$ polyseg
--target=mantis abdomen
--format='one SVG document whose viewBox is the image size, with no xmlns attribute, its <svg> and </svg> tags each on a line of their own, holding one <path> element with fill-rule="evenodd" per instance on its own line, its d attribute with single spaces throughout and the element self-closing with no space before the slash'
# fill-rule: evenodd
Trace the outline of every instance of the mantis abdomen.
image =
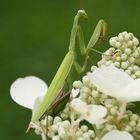
<svg viewBox="0 0 140 140">
<path fill-rule="evenodd" d="M 59 92 L 63 86 L 67 77 L 68 74 L 71 69 L 74 59 L 74 52 L 72 48 L 66 55 L 59 68 L 54 78 L 51 83 L 46 95 L 45 96 L 43 99 L 42 103 L 39 106 L 37 110 L 37 113 L 33 114 L 35 115 L 33 116 L 31 121 L 33 122 L 37 122 L 40 118 L 45 112 L 49 107 L 51 104 L 55 99 Z M 45 101 L 50 101 L 48 102 Z"/>
</svg>

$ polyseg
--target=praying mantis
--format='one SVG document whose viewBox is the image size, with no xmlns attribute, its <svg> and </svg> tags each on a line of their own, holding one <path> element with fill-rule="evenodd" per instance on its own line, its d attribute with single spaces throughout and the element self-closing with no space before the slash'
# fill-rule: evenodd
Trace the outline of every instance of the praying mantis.
<svg viewBox="0 0 140 140">
<path fill-rule="evenodd" d="M 83 10 L 79 10 L 76 16 L 75 16 L 71 34 L 70 39 L 69 50 L 65 57 L 64 58 L 49 87 L 47 93 L 44 97 L 43 100 L 38 107 L 37 110 L 32 117 L 31 120 L 32 123 L 35 123 L 39 121 L 44 117 L 49 114 L 50 110 L 51 112 L 53 108 L 57 106 L 56 104 L 61 105 L 62 102 L 68 97 L 69 93 L 67 94 L 62 94 L 63 90 L 64 88 L 65 90 L 65 84 L 68 80 L 70 76 L 72 70 L 74 66 L 78 72 L 82 73 L 85 69 L 86 68 L 89 57 L 89 53 L 93 48 L 98 41 L 100 42 L 104 37 L 106 32 L 106 24 L 104 20 L 100 20 L 97 25 L 95 29 L 87 46 L 86 48 L 85 46 L 84 39 L 83 35 L 82 30 L 79 24 L 79 20 L 80 18 L 87 19 L 88 17 L 85 11 Z M 85 57 L 83 67 L 80 66 L 75 60 L 76 53 L 75 51 L 76 43 L 78 43 L 80 50 L 81 54 Z"/>
</svg>

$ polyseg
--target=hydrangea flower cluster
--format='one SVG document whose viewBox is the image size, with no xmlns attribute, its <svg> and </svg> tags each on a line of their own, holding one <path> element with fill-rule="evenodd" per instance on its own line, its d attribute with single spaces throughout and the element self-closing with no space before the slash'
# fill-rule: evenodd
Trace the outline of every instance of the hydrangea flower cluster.
<svg viewBox="0 0 140 140">
<path fill-rule="evenodd" d="M 132 33 L 122 32 L 117 36 L 111 38 L 109 42 L 111 47 L 107 51 L 102 54 L 102 59 L 95 65 L 91 67 L 91 71 L 86 74 L 82 79 L 73 83 L 73 88 L 71 92 L 70 98 L 64 109 L 55 117 L 51 116 L 47 117 L 38 124 L 31 124 L 35 129 L 36 134 L 40 134 L 43 140 L 46 140 L 46 135 L 53 140 L 119 140 L 140 140 L 140 117 L 129 109 L 130 102 L 140 101 L 140 87 L 139 89 L 140 81 L 140 68 L 136 64 L 137 59 L 140 57 L 140 47 L 138 47 L 139 41 Z M 11 95 L 14 100 L 19 104 L 28 108 L 32 109 L 33 113 L 34 113 L 36 106 L 40 103 L 41 99 L 44 95 L 44 91 L 47 91 L 47 86 L 43 81 L 39 81 L 34 77 L 26 77 L 28 78 L 16 80 L 11 87 Z M 27 99 L 31 99 L 33 95 L 29 97 L 30 92 L 34 93 L 41 92 L 34 97 L 32 103 Z M 28 87 L 31 91 L 27 91 L 19 87 L 24 84 L 24 88 Z M 24 101 L 19 101 L 21 100 L 20 96 L 24 96 L 26 91 L 28 97 L 21 97 L 25 99 Z M 33 91 L 30 85 L 36 85 Z M 19 91 L 20 92 L 23 95 L 19 95 Z M 26 105 L 26 101 L 28 102 Z"/>
<path fill-rule="evenodd" d="M 140 68 L 136 65 L 135 64 L 136 60 L 140 57 L 140 47 L 137 47 L 139 43 L 138 39 L 135 37 L 134 36 L 132 33 L 122 32 L 117 36 L 110 38 L 109 42 L 111 47 L 102 55 L 102 57 L 101 61 L 98 62 L 98 66 L 101 67 L 108 66 L 112 64 L 116 67 L 121 69 L 123 70 L 133 78 L 133 79 L 140 78 Z"/>
</svg>

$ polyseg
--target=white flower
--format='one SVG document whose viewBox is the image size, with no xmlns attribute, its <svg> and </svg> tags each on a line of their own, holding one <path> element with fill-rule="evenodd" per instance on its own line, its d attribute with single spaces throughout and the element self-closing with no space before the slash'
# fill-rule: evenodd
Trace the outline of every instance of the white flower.
<svg viewBox="0 0 140 140">
<path fill-rule="evenodd" d="M 79 99 L 80 98 L 76 98 L 71 101 L 71 106 L 76 112 L 80 113 L 83 118 L 84 119 L 88 121 L 89 123 L 94 124 L 100 124 L 105 122 L 104 117 L 106 116 L 107 112 L 107 110 L 104 106 L 100 105 L 88 105 L 84 102 Z"/>
<path fill-rule="evenodd" d="M 101 140 L 134 140 L 133 136 L 126 131 L 123 131 L 113 130 L 109 132 L 103 136 Z"/>
<path fill-rule="evenodd" d="M 20 105 L 33 110 L 35 111 L 36 107 L 38 106 L 41 101 L 43 97 L 46 93 L 48 88 L 45 82 L 42 80 L 34 76 L 27 76 L 29 77 L 21 78 L 20 78 L 13 82 L 13 84 L 11 86 L 10 90 L 10 94 L 13 100 Z"/>
<path fill-rule="evenodd" d="M 76 89 L 72 88 L 71 93 L 73 98 L 76 98 L 74 97 L 78 96 L 79 92 L 79 89 Z"/>
<path fill-rule="evenodd" d="M 115 97 L 121 100 L 125 100 L 127 102 L 140 101 L 140 79 L 135 79 L 137 80 L 132 79 L 129 75 L 120 69 L 117 68 L 113 66 L 109 66 L 107 67 L 101 68 L 97 68 L 96 70 L 91 73 L 88 74 L 93 83 L 97 88 L 100 91 L 107 95 L 109 95 L 113 97 Z"/>
</svg>

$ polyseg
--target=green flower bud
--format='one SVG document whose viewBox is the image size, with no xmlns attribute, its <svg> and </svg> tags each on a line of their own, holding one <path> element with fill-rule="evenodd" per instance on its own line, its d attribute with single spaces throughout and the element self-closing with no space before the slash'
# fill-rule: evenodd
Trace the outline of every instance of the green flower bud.
<svg viewBox="0 0 140 140">
<path fill-rule="evenodd" d="M 127 31 L 125 31 L 121 33 L 124 37 L 127 33 Z"/>
<path fill-rule="evenodd" d="M 140 118 L 139 117 L 137 114 L 133 114 L 131 117 L 131 120 L 136 121 Z"/>
<path fill-rule="evenodd" d="M 84 87 L 80 90 L 81 96 L 81 97 L 85 98 L 83 99 L 88 98 L 88 94 L 89 95 L 91 91 L 88 87 Z"/>
<path fill-rule="evenodd" d="M 106 119 L 109 121 L 107 122 L 111 122 L 114 121 L 114 117 L 110 115 L 108 115 Z"/>
<path fill-rule="evenodd" d="M 116 61 L 120 62 L 121 61 L 121 57 L 119 56 L 117 56 L 116 59 Z"/>
<path fill-rule="evenodd" d="M 138 124 L 140 124 L 140 118 L 138 118 Z"/>
<path fill-rule="evenodd" d="M 125 34 L 124 37 L 125 41 L 129 41 L 131 39 L 131 35 L 129 34 Z"/>
<path fill-rule="evenodd" d="M 130 126 L 135 127 L 136 125 L 136 121 L 132 120 L 134 121 L 130 121 L 129 125 L 130 123 Z"/>
<path fill-rule="evenodd" d="M 83 134 L 83 138 L 87 140 L 90 140 L 90 134 L 89 136 L 88 132 L 87 132 Z"/>
<path fill-rule="evenodd" d="M 97 67 L 93 65 L 91 68 L 92 73 Z"/>
<path fill-rule="evenodd" d="M 100 66 L 101 68 L 102 63 L 100 60 L 97 64 L 99 68 Z"/>
<path fill-rule="evenodd" d="M 61 113 L 60 115 L 62 119 L 63 117 L 63 121 L 64 120 L 68 118 L 68 114 L 64 113 Z"/>
<path fill-rule="evenodd" d="M 130 55 L 132 51 L 131 50 L 130 48 L 126 48 L 125 50 L 125 54 L 128 55 Z"/>
<path fill-rule="evenodd" d="M 107 61 L 105 65 L 108 66 L 109 66 L 114 63 L 111 61 Z"/>
<path fill-rule="evenodd" d="M 81 128 L 81 129 L 83 132 L 87 132 L 88 131 L 88 127 L 86 125 L 82 125 Z"/>
<path fill-rule="evenodd" d="M 117 111 L 118 112 L 115 108 L 111 108 L 110 111 L 110 112 L 113 116 L 117 115 Z"/>
<path fill-rule="evenodd" d="M 80 89 L 83 85 L 81 81 L 74 81 L 73 83 L 73 87 L 76 88 Z"/>
<path fill-rule="evenodd" d="M 121 50 L 125 50 L 126 49 L 128 45 L 125 43 L 124 43 L 121 48 Z"/>
<path fill-rule="evenodd" d="M 78 137 L 80 138 L 77 138 L 77 140 L 86 140 L 82 137 Z"/>
<path fill-rule="evenodd" d="M 135 72 L 139 70 L 140 70 L 140 68 L 138 66 L 134 65 L 133 68 L 134 73 Z"/>
<path fill-rule="evenodd" d="M 97 90 L 93 90 L 91 93 L 92 97 L 95 98 L 99 97 L 99 92 Z"/>
<path fill-rule="evenodd" d="M 71 125 L 69 121 L 67 120 L 66 120 L 62 122 L 62 126 L 66 129 L 70 129 Z"/>
<path fill-rule="evenodd" d="M 89 133 L 90 138 L 94 138 L 95 136 L 95 132 L 92 130 L 88 130 L 88 135 Z"/>
<path fill-rule="evenodd" d="M 136 46 L 140 43 L 139 42 L 137 38 L 133 38 L 133 41 L 132 39 L 134 46 Z"/>
<path fill-rule="evenodd" d="M 106 60 L 110 60 L 112 56 L 111 55 L 110 53 L 105 52 L 102 56 L 103 59 L 101 61 L 103 65 L 106 61 Z"/>
<path fill-rule="evenodd" d="M 131 75 L 131 71 L 128 69 L 124 71 L 129 75 Z"/>
<path fill-rule="evenodd" d="M 54 132 L 55 134 L 58 130 L 58 125 L 54 124 L 50 127 L 50 130 Z"/>
<path fill-rule="evenodd" d="M 65 107 L 63 111 L 65 113 L 69 113 L 70 109 L 69 111 L 69 107 Z"/>
<path fill-rule="evenodd" d="M 90 96 L 88 98 L 88 103 L 92 103 L 93 98 L 94 97 Z"/>
<path fill-rule="evenodd" d="M 54 140 L 60 140 L 60 137 L 59 136 L 55 136 L 51 139 Z"/>
<path fill-rule="evenodd" d="M 133 57 L 129 57 L 128 61 L 129 61 L 130 64 L 135 63 L 135 58 Z"/>
<path fill-rule="evenodd" d="M 111 46 L 115 46 L 116 42 L 115 38 L 113 36 L 111 39 L 110 37 L 109 43 Z"/>
<path fill-rule="evenodd" d="M 48 126 L 52 125 L 53 121 L 53 117 L 52 116 L 48 116 L 48 120 L 47 123 L 48 121 Z"/>
<path fill-rule="evenodd" d="M 140 54 L 140 47 L 137 48 L 137 49 Z"/>
<path fill-rule="evenodd" d="M 103 124 L 97 124 L 96 126 L 96 130 L 97 128 L 99 130 L 104 128 L 106 126 Z"/>
<path fill-rule="evenodd" d="M 140 70 L 139 70 L 135 72 L 135 76 L 138 78 L 140 78 Z"/>
<path fill-rule="evenodd" d="M 34 131 L 37 135 L 41 135 L 42 132 L 37 129 L 34 130 Z"/>
<path fill-rule="evenodd" d="M 120 42 L 116 42 L 114 46 L 114 47 L 119 48 L 121 47 L 121 43 Z"/>
<path fill-rule="evenodd" d="M 125 128 L 125 131 L 130 132 L 132 132 L 132 127 L 127 125 Z"/>
<path fill-rule="evenodd" d="M 65 131 L 60 131 L 59 133 L 59 137 L 63 140 L 68 140 L 68 136 Z"/>
<path fill-rule="evenodd" d="M 121 64 L 121 68 L 124 69 L 125 69 L 129 66 L 128 62 L 122 62 Z"/>
<path fill-rule="evenodd" d="M 138 51 L 136 51 L 131 55 L 135 58 L 139 58 L 140 55 L 139 55 Z"/>
<path fill-rule="evenodd" d="M 48 135 L 50 138 L 56 137 L 55 136 L 56 134 L 51 130 L 49 128 Z"/>
<path fill-rule="evenodd" d="M 99 137 L 97 137 L 93 140 L 100 140 Z"/>
<path fill-rule="evenodd" d="M 133 33 L 130 32 L 129 35 L 131 35 L 131 40 L 134 36 Z"/>
<path fill-rule="evenodd" d="M 118 37 L 119 42 L 123 42 L 124 40 L 124 38 L 122 34 L 119 34 Z"/>
<path fill-rule="evenodd" d="M 133 69 L 131 66 L 127 68 L 128 71 L 129 69 L 132 73 Z"/>
<path fill-rule="evenodd" d="M 82 79 L 84 85 L 88 85 L 90 82 L 90 81 L 88 76 L 84 76 Z"/>
<path fill-rule="evenodd" d="M 83 133 L 81 130 L 78 130 L 76 133 L 77 138 L 78 137 L 81 137 Z"/>
<path fill-rule="evenodd" d="M 106 128 L 107 131 L 110 131 L 114 129 L 114 126 L 109 124 L 107 124 L 105 128 Z"/>
<path fill-rule="evenodd" d="M 127 59 L 127 55 L 126 54 L 122 54 L 121 56 L 121 60 L 124 61 L 128 60 Z"/>
<path fill-rule="evenodd" d="M 132 74 L 131 77 L 134 79 L 136 79 L 136 75 Z"/>
<path fill-rule="evenodd" d="M 120 68 L 120 63 L 119 62 L 115 62 L 114 65 L 115 66 L 118 68 Z"/>
<path fill-rule="evenodd" d="M 127 42 L 128 47 L 132 47 L 133 46 L 133 42 L 131 40 Z"/>
<path fill-rule="evenodd" d="M 54 124 L 55 124 L 62 121 L 63 120 L 59 117 L 57 115 L 54 119 Z"/>
<path fill-rule="evenodd" d="M 115 52 L 115 48 L 110 48 L 108 49 L 110 53 L 114 53 Z"/>
</svg>

